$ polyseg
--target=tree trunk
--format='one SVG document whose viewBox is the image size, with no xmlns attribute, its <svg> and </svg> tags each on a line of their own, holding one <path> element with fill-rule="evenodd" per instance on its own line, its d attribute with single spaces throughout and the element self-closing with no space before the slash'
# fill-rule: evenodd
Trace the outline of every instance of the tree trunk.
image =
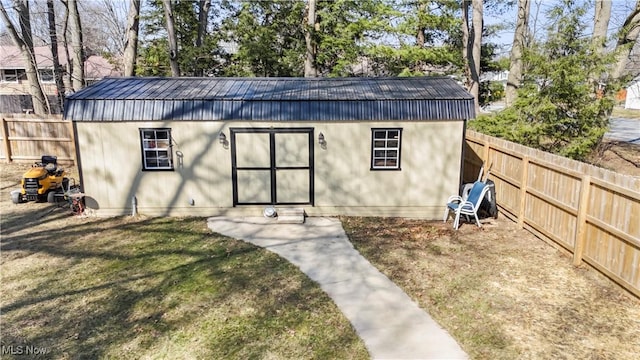
<svg viewBox="0 0 640 360">
<path fill-rule="evenodd" d="M 425 33 L 426 29 L 424 25 L 420 20 L 420 15 L 426 12 L 427 10 L 427 4 L 423 2 L 422 2 L 418 4 L 417 27 L 416 32 L 416 44 L 419 48 L 423 49 L 426 43 Z"/>
<path fill-rule="evenodd" d="M 172 0 L 163 0 L 166 22 L 166 28 L 168 33 L 169 47 L 169 55 L 171 71 L 172 77 L 180 77 L 180 70 L 178 60 L 178 50 L 177 39 L 175 29 L 175 24 L 171 1 Z"/>
<path fill-rule="evenodd" d="M 425 33 L 427 29 L 420 19 L 422 14 L 425 14 L 428 10 L 426 2 L 420 2 L 417 6 L 417 13 L 416 42 L 416 46 L 420 49 L 424 49 L 426 45 L 426 38 Z M 413 65 L 413 69 L 416 73 L 421 72 L 425 69 L 425 61 L 419 60 Z"/>
<path fill-rule="evenodd" d="M 70 62 L 72 60 L 73 66 L 71 75 L 72 77 L 72 87 L 73 91 L 78 91 L 85 86 L 84 61 L 84 54 L 81 23 L 77 5 L 77 0 L 68 0 L 68 8 L 72 50 Z"/>
<path fill-rule="evenodd" d="M 528 28 L 528 22 L 531 4 L 530 0 L 519 0 L 518 5 L 518 15 L 510 57 L 510 67 L 506 86 L 505 101 L 506 106 L 511 106 L 517 97 L 517 92 L 522 80 L 523 70 L 524 65 L 522 59 Z"/>
<path fill-rule="evenodd" d="M 66 60 L 66 70 L 65 72 L 66 76 L 62 79 L 65 84 L 65 89 L 73 90 L 72 78 L 73 70 L 73 60 L 72 62 L 69 50 L 69 44 L 67 35 L 69 26 L 69 6 L 67 0 L 61 0 L 61 2 L 65 8 L 65 12 L 63 17 L 64 21 L 62 25 L 62 35 L 63 49 L 65 53 Z"/>
<path fill-rule="evenodd" d="M 472 18 L 471 48 L 470 67 L 471 82 L 469 91 L 474 97 L 474 102 L 476 113 L 479 113 L 480 109 L 479 101 L 480 83 L 480 71 L 481 49 L 482 41 L 483 19 L 483 0 L 472 0 L 472 7 L 473 11 Z"/>
<path fill-rule="evenodd" d="M 463 62 L 464 80 L 464 84 L 468 91 L 469 90 L 470 80 L 470 64 L 469 60 L 470 48 L 469 20 L 469 12 L 470 0 L 463 0 L 461 4 L 462 16 L 462 56 Z"/>
<path fill-rule="evenodd" d="M 316 53 L 317 49 L 314 38 L 314 34 L 316 23 L 316 0 L 308 0 L 307 7 L 307 24 L 305 32 L 306 54 L 304 70 L 304 77 L 317 77 L 316 58 Z"/>
<path fill-rule="evenodd" d="M 594 27 L 593 31 L 592 40 L 592 44 L 596 46 L 599 52 L 603 52 L 605 48 L 608 28 L 611 15 L 612 1 L 595 1 Z"/>
<path fill-rule="evenodd" d="M 50 109 L 48 103 L 39 81 L 37 66 L 34 55 L 32 37 L 29 4 L 28 0 L 15 1 L 15 7 L 18 14 L 18 18 L 20 26 L 21 34 L 19 35 L 15 27 L 11 21 L 2 2 L 0 2 L 0 15 L 14 44 L 19 48 L 25 62 L 25 70 L 33 105 L 33 111 L 37 114 L 50 114 Z"/>
<path fill-rule="evenodd" d="M 625 73 L 626 67 L 632 50 L 637 41 L 640 34 L 640 0 L 638 0 L 634 9 L 626 19 L 622 28 L 618 36 L 618 40 L 616 46 L 616 52 L 618 52 L 617 61 L 614 66 L 610 75 L 612 79 L 620 79 Z"/>
<path fill-rule="evenodd" d="M 53 71 L 57 92 L 58 107 L 62 112 L 64 103 L 65 89 L 62 76 L 62 68 L 59 60 L 57 36 L 54 4 L 53 0 L 47 0 L 47 7 L 49 31 L 51 44 L 50 44 L 52 55 L 53 67 Z"/>
<path fill-rule="evenodd" d="M 135 70 L 137 58 L 138 39 L 139 29 L 139 20 L 141 0 L 130 0 L 130 4 L 127 22 L 127 30 L 126 41 L 124 51 L 124 76 L 128 77 L 131 76 L 135 76 Z"/>
<path fill-rule="evenodd" d="M 211 6 L 211 0 L 199 0 L 198 27 L 198 31 L 195 45 L 198 47 L 202 47 L 204 37 L 207 32 L 208 23 L 210 6 Z"/>
</svg>

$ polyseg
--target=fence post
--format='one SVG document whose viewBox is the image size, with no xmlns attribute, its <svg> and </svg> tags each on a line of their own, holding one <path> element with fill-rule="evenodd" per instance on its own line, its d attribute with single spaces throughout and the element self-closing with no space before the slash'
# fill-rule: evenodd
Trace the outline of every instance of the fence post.
<svg viewBox="0 0 640 360">
<path fill-rule="evenodd" d="M 577 266 L 581 264 L 582 260 L 582 255 L 584 250 L 586 234 L 586 226 L 587 228 L 586 220 L 589 195 L 591 182 L 591 178 L 588 174 L 581 177 L 581 186 L 577 216 L 573 260 L 573 265 Z"/>
<path fill-rule="evenodd" d="M 3 116 L 1 119 L 1 128 L 3 140 L 3 146 L 5 155 L 5 159 L 7 163 L 11 163 L 12 159 L 11 149 L 8 132 L 9 133 L 6 119 Z"/>
<path fill-rule="evenodd" d="M 520 183 L 520 202 L 518 218 L 518 225 L 521 229 L 524 227 L 524 222 L 526 206 L 526 200 L 528 180 L 529 161 L 529 156 L 525 155 L 522 159 L 522 175 Z"/>
</svg>

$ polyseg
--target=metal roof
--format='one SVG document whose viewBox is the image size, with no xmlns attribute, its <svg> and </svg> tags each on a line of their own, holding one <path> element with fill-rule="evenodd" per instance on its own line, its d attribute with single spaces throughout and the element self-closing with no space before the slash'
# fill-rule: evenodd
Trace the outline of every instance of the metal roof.
<svg viewBox="0 0 640 360">
<path fill-rule="evenodd" d="M 452 79 L 447 77 L 381 78 L 131 78 L 106 78 L 66 98 L 64 117 L 74 121 L 117 121 L 192 120 L 322 121 L 333 120 L 465 120 L 475 117 L 473 97 Z"/>
</svg>

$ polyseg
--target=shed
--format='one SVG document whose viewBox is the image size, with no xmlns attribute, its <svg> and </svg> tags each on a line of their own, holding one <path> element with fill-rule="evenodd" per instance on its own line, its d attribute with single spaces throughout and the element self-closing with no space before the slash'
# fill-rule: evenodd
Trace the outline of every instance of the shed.
<svg viewBox="0 0 640 360">
<path fill-rule="evenodd" d="M 640 76 L 638 76 L 632 80 L 627 87 L 626 91 L 626 95 L 625 108 L 628 109 L 640 109 Z"/>
<path fill-rule="evenodd" d="M 460 185 L 466 120 L 474 117 L 473 97 L 449 77 L 422 77 L 417 78 L 107 78 L 68 97 L 64 117 L 73 121 L 76 134 L 80 176 L 88 207 L 105 216 L 131 213 L 134 198 L 138 212 L 149 215 L 260 215 L 266 206 L 303 208 L 309 216 L 342 215 L 399 216 L 439 219 L 448 196 L 457 193 Z"/>
</svg>

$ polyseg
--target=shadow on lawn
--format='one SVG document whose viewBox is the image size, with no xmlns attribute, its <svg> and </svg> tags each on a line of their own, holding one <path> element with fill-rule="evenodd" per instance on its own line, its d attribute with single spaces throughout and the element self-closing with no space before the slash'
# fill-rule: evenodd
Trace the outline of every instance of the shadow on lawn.
<svg viewBox="0 0 640 360">
<path fill-rule="evenodd" d="M 232 302 L 238 295 L 251 291 L 260 293 L 260 301 L 249 305 L 257 308 L 258 315 L 250 320 L 243 331 L 227 332 L 221 337 L 204 337 L 209 343 L 197 344 L 212 349 L 222 347 L 238 353 L 252 341 L 251 332 L 258 338 L 271 317 L 287 306 L 307 310 L 313 309 L 315 299 L 300 300 L 314 285 L 309 281 L 301 281 L 300 286 L 294 287 L 284 283 L 290 276 L 279 276 L 283 262 L 251 245 L 207 233 L 202 219 L 146 219 L 134 222 L 120 218 L 67 225 L 62 228 L 44 228 L 24 236 L 10 230 L 1 240 L 2 266 L 11 266 L 11 261 L 31 256 L 44 258 L 42 266 L 37 266 L 34 273 L 26 273 L 28 290 L 18 297 L 2 296 L 3 346 L 37 346 L 49 349 L 53 357 L 98 358 L 116 349 L 116 356 L 136 357 L 131 353 L 127 355 L 126 345 L 142 351 L 167 340 L 172 332 L 187 328 L 221 304 Z M 5 276 L 5 282 L 19 281 L 20 271 Z M 295 328 L 300 319 L 290 318 L 287 326 Z M 256 340 L 254 347 L 268 346 L 268 342 Z M 188 303 L 189 311 L 179 310 Z M 275 332 L 286 332 L 283 327 Z"/>
</svg>

